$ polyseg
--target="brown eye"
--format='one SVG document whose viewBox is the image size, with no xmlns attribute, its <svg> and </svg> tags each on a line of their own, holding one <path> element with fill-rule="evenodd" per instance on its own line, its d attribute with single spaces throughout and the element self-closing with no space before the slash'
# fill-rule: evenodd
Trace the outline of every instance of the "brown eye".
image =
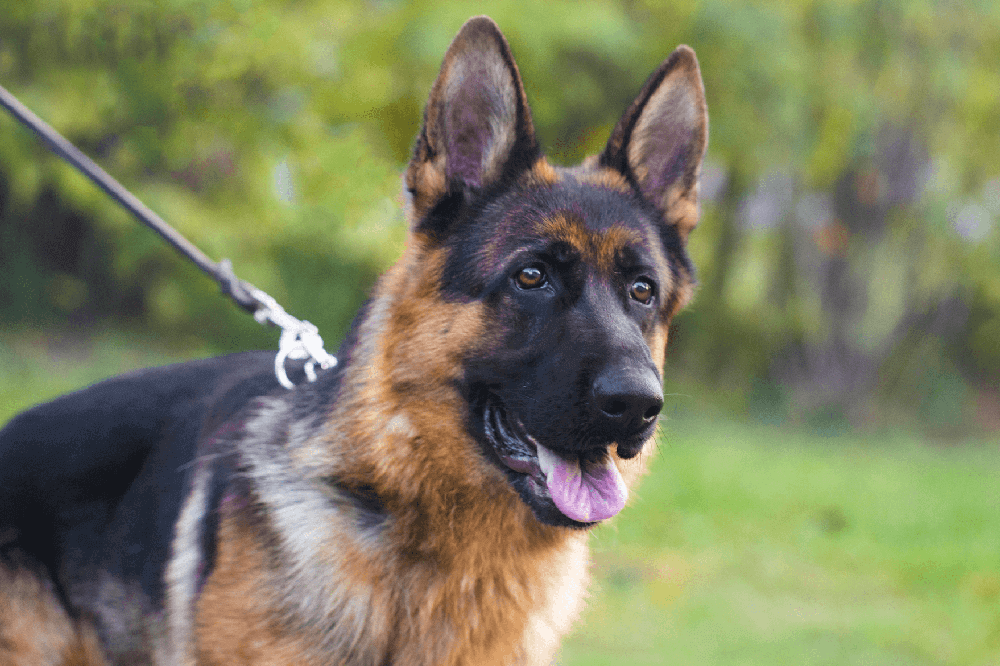
<svg viewBox="0 0 1000 666">
<path fill-rule="evenodd" d="M 538 267 L 527 267 L 518 272 L 515 279 L 519 287 L 523 289 L 532 289 L 540 287 L 544 285 L 546 280 L 544 271 Z"/>
<path fill-rule="evenodd" d="M 648 281 L 644 279 L 639 279 L 634 281 L 630 288 L 630 296 L 641 304 L 648 305 L 652 300 L 654 292 L 653 285 Z"/>
</svg>

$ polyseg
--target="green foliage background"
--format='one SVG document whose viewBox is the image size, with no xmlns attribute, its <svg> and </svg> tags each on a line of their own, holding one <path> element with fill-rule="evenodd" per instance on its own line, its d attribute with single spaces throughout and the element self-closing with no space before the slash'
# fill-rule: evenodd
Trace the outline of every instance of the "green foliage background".
<svg viewBox="0 0 1000 666">
<path fill-rule="evenodd" d="M 1000 11 L 996 3 L 907 0 L 743 2 L 728 0 L 443 3 L 339 0 L 232 1 L 9 0 L 0 17 L 0 81 L 209 254 L 232 259 L 239 275 L 274 295 L 289 311 L 317 323 L 333 347 L 374 279 L 398 255 L 405 233 L 400 207 L 400 176 L 442 55 L 455 31 L 471 14 L 488 13 L 503 27 L 518 60 L 543 144 L 554 161 L 567 163 L 600 149 L 612 125 L 650 71 L 680 42 L 694 46 L 701 62 L 711 114 L 710 150 L 705 170 L 703 220 L 690 245 L 703 283 L 695 305 L 678 321 L 670 357 L 670 376 L 743 418 L 804 424 L 820 432 L 902 423 L 949 437 L 1000 427 L 1000 161 Z M 5 117 L 0 120 L 0 311 L 8 347 L 41 331 L 79 338 L 110 329 L 155 340 L 184 356 L 275 345 L 275 337 L 218 297 L 214 286 Z"/>
<path fill-rule="evenodd" d="M 601 149 L 611 127 L 651 70 L 680 42 L 696 48 L 712 115 L 701 222 L 690 243 L 702 284 L 695 302 L 677 321 L 668 358 L 664 437 L 650 473 L 621 517 L 594 532 L 595 584 L 585 617 L 564 646 L 558 664 L 997 664 L 1000 657 L 1000 498 L 996 491 L 1000 399 L 1000 5 L 991 1 L 886 0 L 470 2 L 318 0 L 5 0 L 0 11 L 0 81 L 214 258 L 230 257 L 238 273 L 320 328 L 332 348 L 377 275 L 398 256 L 404 237 L 400 177 L 433 79 L 451 37 L 469 16 L 486 12 L 501 24 L 518 60 L 543 145 L 555 162 L 568 163 Z M 218 296 L 218 288 L 5 117 L 0 116 L 0 423 L 20 408 L 126 369 L 226 351 L 275 347 L 277 337 Z"/>
</svg>

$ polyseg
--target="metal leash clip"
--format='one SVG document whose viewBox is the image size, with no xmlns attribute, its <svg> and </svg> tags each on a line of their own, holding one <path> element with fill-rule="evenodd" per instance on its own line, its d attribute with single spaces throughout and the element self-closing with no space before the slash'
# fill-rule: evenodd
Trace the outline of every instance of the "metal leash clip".
<svg viewBox="0 0 1000 666">
<path fill-rule="evenodd" d="M 282 330 L 279 342 L 279 349 L 275 358 L 275 376 L 286 389 L 291 389 L 295 386 L 288 377 L 284 366 L 287 359 L 297 360 L 309 359 L 304 368 L 308 381 L 314 382 L 317 377 L 315 370 L 317 363 L 322 370 L 337 366 L 337 359 L 325 351 L 323 341 L 316 326 L 307 321 L 299 320 L 286 312 L 274 298 L 251 284 L 236 277 L 229 259 L 224 258 L 212 267 L 212 273 L 218 281 L 223 291 L 242 307 L 253 314 L 255 320 L 264 325 L 275 325 Z"/>
<path fill-rule="evenodd" d="M 285 368 L 286 359 L 298 360 L 309 359 L 303 368 L 309 382 L 315 382 L 317 377 L 315 369 L 317 363 L 322 370 L 336 367 L 337 359 L 326 351 L 317 327 L 309 322 L 300 320 L 288 314 L 271 296 L 256 288 L 251 288 L 250 295 L 261 305 L 252 315 L 261 324 L 269 323 L 278 326 L 282 330 L 279 341 L 279 349 L 276 355 L 274 364 L 275 374 L 279 382 L 287 389 L 293 389 L 296 385 L 288 378 Z"/>
</svg>

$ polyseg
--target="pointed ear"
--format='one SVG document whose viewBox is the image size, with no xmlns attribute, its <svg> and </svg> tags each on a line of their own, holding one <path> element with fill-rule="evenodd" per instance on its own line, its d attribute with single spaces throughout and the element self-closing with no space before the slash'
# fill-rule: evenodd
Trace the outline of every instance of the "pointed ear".
<svg viewBox="0 0 1000 666">
<path fill-rule="evenodd" d="M 405 177 L 406 187 L 413 197 L 414 217 L 420 221 L 446 194 L 469 193 L 486 188 L 529 167 L 539 157 L 539 150 L 519 73 L 506 40 L 495 23 L 486 16 L 478 16 L 466 22 L 448 49 L 425 111 L 424 123 Z"/>
<path fill-rule="evenodd" d="M 647 80 L 639 95 L 626 111 L 614 129 L 607 145 L 599 160 L 599 164 L 619 171 L 663 214 L 665 221 L 675 227 L 681 240 L 685 243 L 698 218 L 698 180 L 701 162 L 707 145 L 708 118 L 703 85 L 694 50 L 682 45 L 675 50 Z"/>
</svg>

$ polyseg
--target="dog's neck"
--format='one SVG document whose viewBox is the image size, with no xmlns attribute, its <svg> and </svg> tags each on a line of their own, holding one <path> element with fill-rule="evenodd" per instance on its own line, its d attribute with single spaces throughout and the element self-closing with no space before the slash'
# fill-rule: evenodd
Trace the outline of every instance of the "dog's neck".
<svg viewBox="0 0 1000 666">
<path fill-rule="evenodd" d="M 362 496 L 375 499 L 406 535 L 399 543 L 446 560 L 467 556 L 480 559 L 483 554 L 469 554 L 473 544 L 483 544 L 483 529 L 495 530 L 498 542 L 508 542 L 512 534 L 523 535 L 524 543 L 507 545 L 523 552 L 551 547 L 561 542 L 567 531 L 540 524 L 510 486 L 503 472 L 486 462 L 474 437 L 468 432 L 469 408 L 462 386 L 462 359 L 452 350 L 470 348 L 468 340 L 482 337 L 482 318 L 479 303 L 450 303 L 421 285 L 433 284 L 441 268 L 442 253 L 413 238 L 401 260 L 382 279 L 377 297 L 369 303 L 347 366 L 342 371 L 340 394 L 342 398 L 332 408 L 323 436 L 341 439 L 337 446 L 327 446 L 322 439 L 310 444 L 309 458 L 322 460 L 341 487 L 360 490 Z M 351 456 L 331 459 L 332 451 L 351 451 Z M 483 506 L 490 507 L 491 516 L 483 516 Z"/>
</svg>

